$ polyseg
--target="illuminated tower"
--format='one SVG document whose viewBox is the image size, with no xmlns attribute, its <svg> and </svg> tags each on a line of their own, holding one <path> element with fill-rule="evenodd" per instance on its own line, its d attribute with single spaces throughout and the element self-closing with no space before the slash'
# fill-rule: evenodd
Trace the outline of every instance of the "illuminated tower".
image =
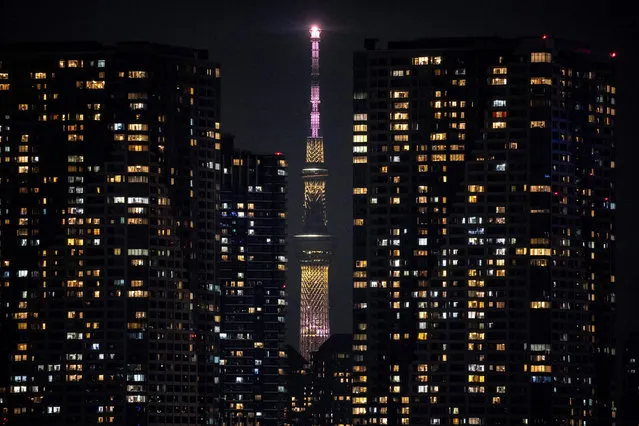
<svg viewBox="0 0 639 426">
<path fill-rule="evenodd" d="M 304 197 L 303 232 L 297 236 L 298 257 L 301 269 L 300 353 L 308 359 L 311 352 L 316 350 L 330 336 L 328 289 L 328 272 L 331 254 L 331 243 L 332 239 L 327 230 L 326 203 L 326 186 L 327 170 L 324 164 L 324 150 L 323 139 L 320 135 L 320 123 L 319 52 L 320 30 L 316 25 L 310 29 L 312 49 L 311 94 L 310 100 L 311 106 L 310 122 L 311 132 L 306 144 L 306 159 L 302 174 L 304 185 Z"/>
</svg>

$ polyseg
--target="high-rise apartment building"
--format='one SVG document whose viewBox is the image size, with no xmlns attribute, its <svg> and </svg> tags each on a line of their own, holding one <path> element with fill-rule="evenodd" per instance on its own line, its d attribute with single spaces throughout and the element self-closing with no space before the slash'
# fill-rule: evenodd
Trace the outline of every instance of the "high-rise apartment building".
<svg viewBox="0 0 639 426">
<path fill-rule="evenodd" d="M 286 350 L 286 363 L 287 393 L 289 401 L 284 418 L 285 419 L 284 426 L 290 426 L 312 424 L 312 413 L 311 409 L 312 405 L 312 396 L 309 392 L 312 385 L 312 377 L 310 373 L 310 368 L 309 361 L 300 354 L 294 347 L 287 345 Z"/>
<path fill-rule="evenodd" d="M 302 171 L 302 179 L 304 184 L 303 225 L 302 233 L 297 235 L 297 254 L 301 272 L 300 331 L 300 353 L 309 360 L 310 353 L 316 350 L 330 335 L 329 304 L 329 268 L 332 251 L 332 236 L 328 233 L 326 209 L 326 181 L 328 173 L 325 164 L 323 139 L 320 130 L 319 46 L 321 30 L 314 25 L 310 30 L 312 59 L 311 63 L 310 122 L 310 135 L 307 139 L 305 165 Z"/>
<path fill-rule="evenodd" d="M 218 274 L 222 291 L 221 303 L 220 364 L 222 391 L 222 424 L 231 425 L 245 424 L 258 425 L 278 424 L 283 418 L 287 402 L 285 369 L 286 265 L 287 220 L 286 215 L 287 161 L 283 154 L 259 155 L 246 151 L 234 150 L 232 140 L 223 137 L 221 156 L 220 221 L 219 225 L 220 243 Z"/>
<path fill-rule="evenodd" d="M 309 424 L 320 425 L 350 426 L 352 422 L 351 386 L 352 368 L 352 334 L 334 334 L 315 352 L 311 353 L 311 363 L 310 370 L 311 382 L 309 387 L 311 420 Z"/>
<path fill-rule="evenodd" d="M 380 49 L 372 39 L 354 58 L 354 122 L 353 126 L 354 210 L 354 311 L 353 424 L 459 424 L 482 425 L 547 424 L 577 425 L 614 424 L 614 336 L 615 286 L 614 263 L 615 230 L 614 150 L 615 90 L 612 74 L 613 54 L 595 52 L 574 43 L 541 37 L 518 39 L 438 39 L 391 43 Z"/>
<path fill-rule="evenodd" d="M 639 333 L 633 332 L 627 338 L 623 348 L 622 364 L 623 374 L 619 381 L 619 387 L 621 391 L 619 405 L 619 426 L 634 426 L 639 424 L 639 406 L 637 405 L 639 401 Z"/>
<path fill-rule="evenodd" d="M 215 282 L 215 246 L 220 138 L 219 66 L 209 61 L 205 51 L 141 43 L 126 43 L 109 46 L 93 43 L 4 46 L 0 50 L 0 248 L 1 349 L 0 386 L 6 389 L 3 409 L 4 425 L 125 424 L 129 425 L 216 424 L 219 401 L 218 379 L 219 287 Z"/>
</svg>

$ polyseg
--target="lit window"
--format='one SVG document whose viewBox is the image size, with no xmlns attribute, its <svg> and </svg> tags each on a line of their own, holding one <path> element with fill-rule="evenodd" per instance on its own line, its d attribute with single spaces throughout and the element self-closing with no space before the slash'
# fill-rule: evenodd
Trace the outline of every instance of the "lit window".
<svg viewBox="0 0 639 426">
<path fill-rule="evenodd" d="M 533 256 L 550 256 L 551 254 L 551 249 L 549 248 L 531 248 L 530 251 L 530 255 Z"/>
<path fill-rule="evenodd" d="M 552 79 L 547 77 L 532 77 L 530 80 L 530 84 L 533 85 L 552 85 Z"/>
<path fill-rule="evenodd" d="M 90 81 L 86 81 L 84 86 L 88 89 L 96 90 L 105 88 L 105 81 L 97 81 L 94 80 Z"/>
<path fill-rule="evenodd" d="M 391 98 L 408 98 L 409 94 L 408 91 L 391 91 Z"/>
<path fill-rule="evenodd" d="M 128 74 L 128 78 L 134 79 L 137 78 L 147 78 L 147 76 L 148 76 L 146 71 L 129 71 Z"/>
<path fill-rule="evenodd" d="M 551 62 L 552 58 L 552 56 L 550 52 L 531 52 L 530 57 L 530 62 L 533 63 L 537 63 L 541 62 L 543 63 L 547 63 Z"/>
<path fill-rule="evenodd" d="M 531 185 L 530 188 L 530 192 L 551 192 L 551 189 L 549 185 Z"/>
</svg>

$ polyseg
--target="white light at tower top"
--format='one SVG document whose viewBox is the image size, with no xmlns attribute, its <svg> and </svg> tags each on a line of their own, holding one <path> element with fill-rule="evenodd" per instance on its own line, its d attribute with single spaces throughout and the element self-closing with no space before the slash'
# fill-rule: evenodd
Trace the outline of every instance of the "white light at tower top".
<svg viewBox="0 0 639 426">
<path fill-rule="evenodd" d="M 310 29 L 311 38 L 314 39 L 319 39 L 321 30 L 320 29 L 317 25 L 313 25 Z"/>
</svg>

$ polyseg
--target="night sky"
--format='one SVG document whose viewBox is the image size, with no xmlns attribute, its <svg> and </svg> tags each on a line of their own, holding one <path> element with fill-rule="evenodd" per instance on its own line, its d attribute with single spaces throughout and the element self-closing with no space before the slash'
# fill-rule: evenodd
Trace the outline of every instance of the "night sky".
<svg viewBox="0 0 639 426">
<path fill-rule="evenodd" d="M 630 312 L 639 297 L 639 268 L 632 268 L 639 251 L 639 200 L 634 168 L 639 154 L 638 141 L 631 129 L 639 116 L 639 64 L 636 44 L 639 34 L 633 13 L 620 1 L 443 1 L 279 1 L 200 1 L 184 0 L 177 2 L 137 0 L 33 1 L 1 0 L 0 5 L 0 42 L 93 40 L 107 43 L 119 41 L 147 41 L 208 49 L 211 58 L 222 65 L 222 131 L 235 134 L 237 146 L 261 152 L 283 151 L 289 157 L 289 231 L 291 235 L 300 231 L 302 188 L 299 176 L 303 162 L 305 139 L 308 133 L 310 49 L 307 27 L 315 22 L 323 28 L 320 56 L 322 99 L 322 127 L 329 171 L 328 192 L 329 229 L 336 236 L 337 246 L 331 270 L 331 319 L 334 332 L 351 332 L 351 198 L 352 52 L 363 48 L 363 39 L 373 37 L 383 41 L 430 37 L 457 36 L 548 36 L 581 40 L 608 51 L 616 51 L 619 68 L 618 93 L 618 228 L 618 297 L 621 313 L 618 328 L 624 333 L 639 326 L 639 320 Z M 299 313 L 299 274 L 291 252 L 289 268 L 289 342 L 297 344 Z"/>
</svg>

